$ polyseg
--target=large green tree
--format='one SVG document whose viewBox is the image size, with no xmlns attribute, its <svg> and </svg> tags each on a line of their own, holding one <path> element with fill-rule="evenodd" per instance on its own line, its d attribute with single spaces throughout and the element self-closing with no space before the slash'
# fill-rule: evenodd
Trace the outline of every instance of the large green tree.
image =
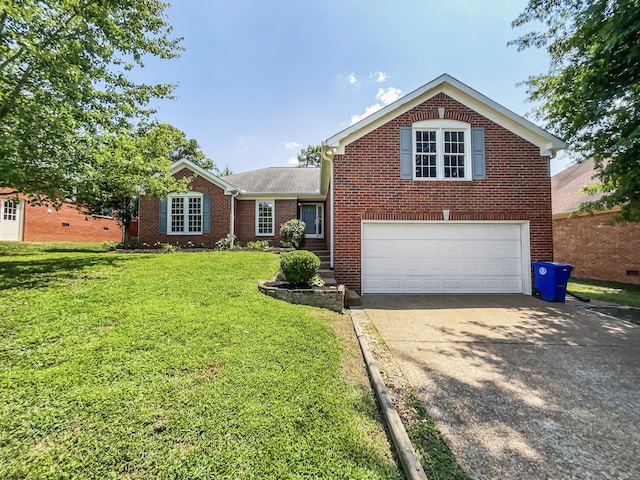
<svg viewBox="0 0 640 480">
<path fill-rule="evenodd" d="M 71 193 L 79 176 L 84 175 L 95 137 L 134 129 L 139 120 L 150 115 L 149 101 L 170 96 L 173 86 L 166 84 L 148 85 L 131 81 L 130 70 L 143 66 L 143 60 L 150 57 L 171 58 L 177 56 L 180 49 L 179 39 L 170 38 L 171 28 L 165 18 L 166 3 L 159 0 L 5 0 L 0 3 L 0 186 L 10 187 L 19 192 L 44 196 L 52 200 L 63 198 Z"/>
<path fill-rule="evenodd" d="M 297 155 L 298 163 L 298 167 L 320 167 L 321 163 L 322 154 L 321 145 L 311 146 L 310 144 L 307 148 L 301 149 L 300 153 Z"/>
<path fill-rule="evenodd" d="M 568 142 L 571 149 L 582 158 L 594 157 L 601 184 L 592 190 L 603 192 L 602 198 L 582 205 L 585 210 L 607 209 L 618 205 L 622 208 L 618 219 L 624 221 L 640 221 L 640 0 L 530 0 L 524 11 L 512 24 L 517 27 L 532 24 L 542 28 L 522 35 L 512 42 L 519 50 L 532 47 L 546 49 L 551 59 L 548 72 L 527 79 L 529 99 L 540 104 L 536 112 L 550 130 Z"/>
<path fill-rule="evenodd" d="M 104 135 L 93 138 L 91 147 L 90 160 L 76 180 L 76 203 L 85 213 L 98 214 L 111 210 L 123 228 L 123 241 L 129 238 L 131 221 L 137 214 L 137 197 L 142 194 L 159 197 L 175 191 L 184 191 L 190 178 L 177 180 L 170 173 L 170 165 L 179 159 L 186 159 L 206 169 L 219 173 L 214 163 L 202 153 L 196 140 L 187 138 L 183 132 L 167 123 L 141 124 L 133 133 L 128 129 L 116 135 Z"/>
</svg>

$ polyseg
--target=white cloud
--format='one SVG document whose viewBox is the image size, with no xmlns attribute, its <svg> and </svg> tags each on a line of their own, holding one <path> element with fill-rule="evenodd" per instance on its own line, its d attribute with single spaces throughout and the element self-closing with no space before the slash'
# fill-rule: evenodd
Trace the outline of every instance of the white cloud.
<svg viewBox="0 0 640 480">
<path fill-rule="evenodd" d="M 350 125 L 354 124 L 366 117 L 380 110 L 391 103 L 402 97 L 402 92 L 400 89 L 393 87 L 386 88 L 388 89 L 379 88 L 375 98 L 379 100 L 383 103 L 377 103 L 366 108 L 363 114 L 359 115 L 352 115 Z"/>
<path fill-rule="evenodd" d="M 302 145 L 294 141 L 290 142 L 285 142 L 285 145 L 286 149 L 293 150 L 302 147 Z"/>
<path fill-rule="evenodd" d="M 386 89 L 380 88 L 376 94 L 376 98 L 382 101 L 384 105 L 388 105 L 399 99 L 402 95 L 402 91 L 399 89 L 394 87 L 390 87 Z"/>
<path fill-rule="evenodd" d="M 298 161 L 297 157 L 290 157 L 287 162 L 288 164 L 297 166 L 299 162 Z"/>
<path fill-rule="evenodd" d="M 355 73 L 352 73 L 348 75 L 347 78 L 348 83 L 353 85 L 357 83 L 357 79 L 355 75 Z"/>
<path fill-rule="evenodd" d="M 371 73 L 371 77 L 375 80 L 374 81 L 378 83 L 382 83 L 386 81 L 389 77 L 387 73 L 379 71 L 378 71 Z"/>
<path fill-rule="evenodd" d="M 383 108 L 384 107 L 380 104 L 375 104 L 366 108 L 364 113 L 360 115 L 352 115 L 350 124 L 352 125 L 356 123 L 366 117 L 374 113 Z"/>
</svg>

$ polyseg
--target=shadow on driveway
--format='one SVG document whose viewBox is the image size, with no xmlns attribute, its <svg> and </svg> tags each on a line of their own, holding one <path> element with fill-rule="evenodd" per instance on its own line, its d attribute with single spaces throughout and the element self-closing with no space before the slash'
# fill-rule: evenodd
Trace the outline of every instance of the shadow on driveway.
<svg viewBox="0 0 640 480">
<path fill-rule="evenodd" d="M 426 406 L 458 460 L 473 479 L 552 478 L 640 478 L 640 326 L 602 317 L 573 304 L 546 303 L 525 295 L 477 296 L 399 296 L 363 296 L 363 306 L 410 382 Z"/>
</svg>

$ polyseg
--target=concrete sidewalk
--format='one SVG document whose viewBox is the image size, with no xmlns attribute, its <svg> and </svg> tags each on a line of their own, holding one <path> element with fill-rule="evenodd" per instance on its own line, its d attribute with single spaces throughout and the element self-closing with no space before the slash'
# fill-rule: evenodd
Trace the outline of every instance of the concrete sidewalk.
<svg viewBox="0 0 640 480">
<path fill-rule="evenodd" d="M 463 468 L 475 479 L 563 478 L 622 479 L 640 478 L 640 326 L 605 318 L 589 312 L 575 304 L 548 303 L 523 295 L 471 296 L 364 296 L 363 306 L 410 382 L 422 399 Z"/>
</svg>

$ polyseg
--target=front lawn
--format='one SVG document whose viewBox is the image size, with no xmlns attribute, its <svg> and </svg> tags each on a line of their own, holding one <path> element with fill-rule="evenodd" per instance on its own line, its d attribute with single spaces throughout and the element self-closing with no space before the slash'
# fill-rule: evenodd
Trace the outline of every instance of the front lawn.
<svg viewBox="0 0 640 480">
<path fill-rule="evenodd" d="M 92 478 L 139 479 L 162 478 L 278 478 L 403 478 L 394 461 L 366 382 L 357 381 L 363 370 L 349 334 L 347 317 L 308 307 L 289 305 L 258 293 L 257 280 L 271 277 L 277 267 L 277 256 L 269 253 L 231 252 L 156 254 L 119 254 L 99 252 L 94 246 L 0 244 L 0 478 Z"/>
<path fill-rule="evenodd" d="M 591 299 L 598 300 L 635 307 L 640 307 L 640 285 L 626 284 L 622 283 L 593 280 L 570 278 L 568 282 L 567 289 L 569 291 L 581 294 Z"/>
</svg>

